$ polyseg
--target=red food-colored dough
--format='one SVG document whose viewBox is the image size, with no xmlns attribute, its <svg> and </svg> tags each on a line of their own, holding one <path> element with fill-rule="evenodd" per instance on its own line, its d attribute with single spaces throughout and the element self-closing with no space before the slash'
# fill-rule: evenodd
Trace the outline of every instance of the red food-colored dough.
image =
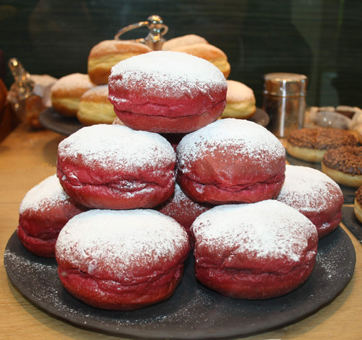
<svg viewBox="0 0 362 340">
<path fill-rule="evenodd" d="M 177 181 L 184 192 L 196 201 L 214 204 L 235 203 L 251 203 L 277 197 L 285 178 L 285 149 L 278 139 L 267 130 L 261 126 L 245 120 L 229 119 L 223 119 L 215 122 L 199 130 L 187 135 L 182 139 L 177 148 Z"/>
<path fill-rule="evenodd" d="M 184 194 L 179 185 L 176 182 L 174 193 L 166 202 L 155 208 L 160 212 L 175 219 L 179 223 L 184 227 L 190 237 L 190 228 L 195 219 L 204 212 L 212 208 L 212 205 L 206 204 L 201 204 L 191 199 L 191 198 Z"/>
<path fill-rule="evenodd" d="M 17 234 L 20 240 L 27 250 L 38 256 L 47 257 L 55 257 L 55 244 L 60 231 L 71 218 L 87 209 L 77 204 L 66 194 L 61 186 L 57 177 L 54 175 L 49 177 L 31 189 L 25 196 L 21 203 L 19 211 L 19 222 L 17 230 Z"/>
<path fill-rule="evenodd" d="M 118 209 L 152 208 L 168 199 L 173 194 L 175 178 L 174 169 L 176 161 L 175 153 L 169 142 L 158 134 L 141 131 L 135 131 L 125 126 L 119 125 L 95 125 L 83 128 L 62 141 L 59 145 L 58 150 L 57 174 L 61 184 L 68 195 L 83 205 L 91 208 Z"/>
<path fill-rule="evenodd" d="M 317 252 L 318 236 L 316 228 L 310 220 L 296 210 L 276 200 L 268 200 L 251 204 L 231 205 L 225 205 L 212 208 L 198 217 L 192 225 L 191 230 L 195 239 L 195 273 L 198 280 L 208 287 L 226 296 L 242 299 L 266 299 L 281 296 L 299 287 L 311 275 L 314 265 Z"/>
<path fill-rule="evenodd" d="M 318 170 L 306 167 L 286 165 L 286 177 L 282 188 L 277 198 L 278 201 L 285 203 L 296 209 L 311 220 L 317 228 L 319 238 L 322 238 L 338 227 L 342 217 L 342 208 L 344 201 L 343 193 L 338 184 L 322 172 Z"/>
<path fill-rule="evenodd" d="M 109 79 L 109 100 L 113 104 L 115 112 L 122 122 L 133 129 L 164 133 L 187 133 L 198 129 L 216 120 L 222 113 L 226 105 L 226 98 L 227 84 L 223 74 L 214 65 L 207 61 L 181 52 L 161 51 L 156 51 L 124 60 L 113 67 Z"/>
<path fill-rule="evenodd" d="M 182 278 L 184 263 L 190 248 L 187 233 L 175 220 L 156 211 L 144 209 L 142 210 L 125 210 L 121 211 L 103 210 L 94 210 L 79 215 L 68 223 L 63 229 L 58 238 L 56 246 L 56 259 L 58 263 L 58 271 L 61 282 L 68 291 L 77 298 L 93 307 L 112 310 L 135 310 L 168 299 L 173 293 Z"/>
</svg>

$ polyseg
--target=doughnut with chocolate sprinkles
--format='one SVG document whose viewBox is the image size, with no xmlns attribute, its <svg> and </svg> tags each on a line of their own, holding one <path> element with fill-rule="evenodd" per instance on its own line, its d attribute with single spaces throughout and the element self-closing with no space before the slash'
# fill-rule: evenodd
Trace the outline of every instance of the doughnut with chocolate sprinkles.
<svg viewBox="0 0 362 340">
<path fill-rule="evenodd" d="M 362 184 L 362 147 L 352 146 L 344 146 L 337 149 L 327 151 L 324 156 L 322 162 L 322 171 L 338 183 L 344 185 L 359 188 Z"/>
<path fill-rule="evenodd" d="M 293 157 L 307 161 L 314 162 L 321 162 L 324 154 L 327 150 L 335 149 L 341 146 L 357 146 L 357 140 L 353 134 L 345 130 L 326 128 L 303 128 L 305 129 L 293 130 L 287 140 L 287 152 Z"/>
</svg>

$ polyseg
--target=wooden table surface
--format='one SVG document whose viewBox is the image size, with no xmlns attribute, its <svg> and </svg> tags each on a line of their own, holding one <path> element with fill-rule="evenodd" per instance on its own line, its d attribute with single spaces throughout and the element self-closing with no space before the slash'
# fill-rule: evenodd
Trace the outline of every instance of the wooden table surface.
<svg viewBox="0 0 362 340">
<path fill-rule="evenodd" d="M 25 194 L 33 187 L 47 177 L 55 173 L 57 149 L 58 143 L 65 137 L 49 130 L 33 131 L 21 124 L 17 129 L 8 136 L 0 145 L 0 246 L 3 254 L 7 243 L 17 226 L 19 205 Z M 342 293 L 331 303 L 308 318 L 287 327 L 270 332 L 246 338 L 255 340 L 270 339 L 301 339 L 305 340 L 332 339 L 362 339 L 362 267 L 362 246 L 346 228 L 345 228 L 355 247 L 357 259 L 355 272 L 351 281 Z M 79 328 L 49 315 L 26 300 L 22 295 L 11 283 L 6 274 L 2 254 L 0 265 L 0 339 L 20 339 L 35 340 L 44 339 L 125 339 L 118 337 L 99 333 Z"/>
</svg>

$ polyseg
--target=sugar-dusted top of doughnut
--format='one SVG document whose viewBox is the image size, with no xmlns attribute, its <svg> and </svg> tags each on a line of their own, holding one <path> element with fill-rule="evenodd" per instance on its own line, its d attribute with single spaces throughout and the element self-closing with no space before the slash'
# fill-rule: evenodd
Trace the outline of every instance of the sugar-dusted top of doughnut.
<svg viewBox="0 0 362 340">
<path fill-rule="evenodd" d="M 229 155 L 232 151 L 232 156 L 237 157 L 246 156 L 261 164 L 272 155 L 273 159 L 285 159 L 285 149 L 278 139 L 270 132 L 260 125 L 246 120 L 241 120 L 230 118 L 228 119 L 222 119 L 208 125 L 207 126 L 185 136 L 180 142 L 177 147 L 178 163 L 179 168 L 182 168 L 183 173 L 187 172 L 189 167 L 206 153 L 211 156 L 215 150 L 222 151 Z M 231 151 L 230 146 L 234 146 Z"/>
<path fill-rule="evenodd" d="M 111 83 L 116 90 L 118 86 L 127 87 L 129 91 L 136 91 L 141 83 L 145 96 L 149 92 L 154 95 L 158 94 L 166 98 L 169 96 L 175 97 L 182 96 L 187 92 L 192 97 L 192 90 L 197 88 L 197 91 L 207 93 L 216 87 L 226 88 L 227 84 L 224 76 L 220 70 L 208 61 L 185 53 L 169 51 L 154 51 L 148 53 L 129 58 L 120 62 L 112 68 L 110 78 L 117 78 Z"/>
<path fill-rule="evenodd" d="M 322 212 L 329 208 L 331 204 L 336 204 L 339 202 L 343 202 L 343 194 L 338 184 L 325 174 L 318 170 L 307 167 L 299 166 L 287 165 L 285 174 L 286 176 L 283 186 L 278 196 L 277 200 L 305 212 Z"/>
<path fill-rule="evenodd" d="M 244 84 L 240 82 L 232 80 L 227 80 L 227 95 L 226 100 L 227 98 L 227 103 L 237 103 L 241 101 L 249 100 L 250 99 L 254 99 L 255 101 L 255 98 L 253 90 Z"/>
<path fill-rule="evenodd" d="M 60 90 L 66 90 L 70 92 L 74 89 L 80 89 L 78 88 L 85 89 L 83 90 L 89 89 L 95 86 L 90 80 L 88 74 L 75 73 L 63 77 L 58 80 L 57 81 L 53 86 L 52 88 L 52 92 Z"/>
<path fill-rule="evenodd" d="M 119 169 L 128 170 L 149 168 L 156 169 L 175 162 L 176 158 L 174 150 L 169 142 L 163 137 L 158 134 L 144 131 L 137 131 L 121 125 L 115 124 L 113 125 L 101 124 L 91 126 L 82 128 L 65 139 L 59 144 L 58 151 L 58 158 L 71 160 L 75 161 L 80 158 L 85 165 L 91 166 L 95 163 L 100 167 L 106 169 L 111 167 L 115 170 Z"/>
<path fill-rule="evenodd" d="M 245 254 L 256 259 L 275 259 L 286 258 L 297 263 L 304 256 L 308 247 L 308 242 L 311 237 L 318 240 L 316 228 L 310 220 L 293 208 L 283 203 L 273 200 L 267 200 L 256 203 L 236 205 L 224 205 L 215 207 L 200 215 L 194 222 L 191 228 L 196 238 L 196 243 L 202 242 L 196 246 L 202 246 L 206 244 L 210 247 L 211 251 L 219 253 L 221 257 L 225 254 L 236 256 L 239 254 Z"/>
<path fill-rule="evenodd" d="M 24 211 L 29 210 L 35 211 L 39 210 L 48 209 L 62 202 L 69 200 L 69 196 L 65 193 L 56 175 L 52 175 L 41 182 L 28 191 L 20 205 L 19 212 L 21 215 Z"/>
<path fill-rule="evenodd" d="M 70 220 L 60 232 L 56 246 L 56 256 L 58 263 L 64 261 L 73 267 L 90 274 L 103 276 L 107 274 L 110 278 L 122 281 L 132 280 L 141 273 L 150 272 L 156 274 L 158 270 L 167 270 L 173 261 L 182 259 L 188 251 L 188 237 L 185 231 L 175 220 L 156 211 L 144 209 L 145 210 L 92 210 L 78 215 Z"/>
</svg>

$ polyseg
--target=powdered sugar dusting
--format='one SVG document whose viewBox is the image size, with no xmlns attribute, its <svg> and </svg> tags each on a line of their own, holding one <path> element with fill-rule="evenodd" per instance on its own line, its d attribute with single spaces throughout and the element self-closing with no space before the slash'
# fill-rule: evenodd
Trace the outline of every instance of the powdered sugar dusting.
<svg viewBox="0 0 362 340">
<path fill-rule="evenodd" d="M 144 131 L 136 131 L 121 125 L 112 125 L 100 124 L 82 128 L 62 141 L 59 145 L 58 150 L 58 157 L 64 159 L 76 160 L 80 157 L 86 166 L 91 166 L 95 162 L 99 166 L 105 169 L 111 167 L 115 170 L 120 169 L 131 171 L 137 169 L 151 168 L 158 169 L 176 161 L 176 155 L 170 143 L 163 137 L 158 134 Z"/>
<path fill-rule="evenodd" d="M 216 121 L 196 131 L 185 136 L 177 146 L 178 164 L 179 169 L 184 173 L 189 172 L 192 165 L 197 159 L 203 157 L 204 153 L 212 154 L 216 150 L 220 151 L 224 150 L 226 153 L 230 153 L 230 147 L 233 146 L 233 156 L 238 157 L 249 157 L 262 165 L 269 157 L 280 159 L 285 157 L 285 149 L 279 140 L 265 128 L 255 123 L 245 120 L 241 120 L 230 118 Z"/>
<path fill-rule="evenodd" d="M 339 186 L 329 177 L 320 171 L 312 168 L 299 166 L 287 165 L 286 168 L 286 176 L 285 181 L 277 199 L 279 201 L 287 204 L 301 211 L 325 211 L 328 207 L 328 203 L 332 201 L 336 203 L 341 202 L 341 206 L 343 203 L 343 194 Z"/>
<path fill-rule="evenodd" d="M 56 175 L 50 176 L 27 192 L 20 205 L 19 212 L 21 214 L 26 210 L 30 209 L 36 211 L 36 210 L 49 209 L 54 206 L 69 199 L 69 197 L 64 191 Z"/>
<path fill-rule="evenodd" d="M 103 210 L 93 210 L 78 215 L 71 219 L 61 231 L 56 244 L 56 255 L 57 261 L 65 259 L 71 263 L 74 267 L 91 274 L 97 275 L 97 273 L 105 271 L 114 279 L 126 282 L 133 279 L 141 262 L 143 267 L 151 270 L 160 263 L 165 263 L 187 248 L 188 238 L 183 228 L 173 219 L 153 210 L 129 210 L 125 211 Z"/>
<path fill-rule="evenodd" d="M 160 96 L 164 98 L 173 97 L 173 98 L 187 94 L 192 95 L 191 91 L 196 89 L 201 92 L 208 93 L 216 86 L 221 87 L 226 89 L 227 85 L 225 78 L 221 71 L 211 63 L 205 60 L 185 53 L 169 51 L 155 51 L 124 60 L 119 63 L 112 68 L 110 78 L 120 77 L 116 81 L 112 80 L 112 86 L 116 87 L 125 87 L 131 90 L 136 90 L 140 83 L 142 85 L 144 97 L 150 94 Z M 115 101 L 118 99 L 111 95 L 110 100 Z"/>
<path fill-rule="evenodd" d="M 310 220 L 296 210 L 280 202 L 273 200 L 268 200 L 252 204 L 230 205 L 225 205 L 212 208 L 198 217 L 193 224 L 191 228 L 196 238 L 196 249 L 199 242 L 206 244 L 214 249 L 219 249 L 221 253 L 225 249 L 233 254 L 252 254 L 257 258 L 272 258 L 276 259 L 286 257 L 296 262 L 300 261 L 301 257 L 305 252 L 308 247 L 308 239 L 313 236 L 317 239 L 317 232 L 316 228 Z"/>
</svg>

